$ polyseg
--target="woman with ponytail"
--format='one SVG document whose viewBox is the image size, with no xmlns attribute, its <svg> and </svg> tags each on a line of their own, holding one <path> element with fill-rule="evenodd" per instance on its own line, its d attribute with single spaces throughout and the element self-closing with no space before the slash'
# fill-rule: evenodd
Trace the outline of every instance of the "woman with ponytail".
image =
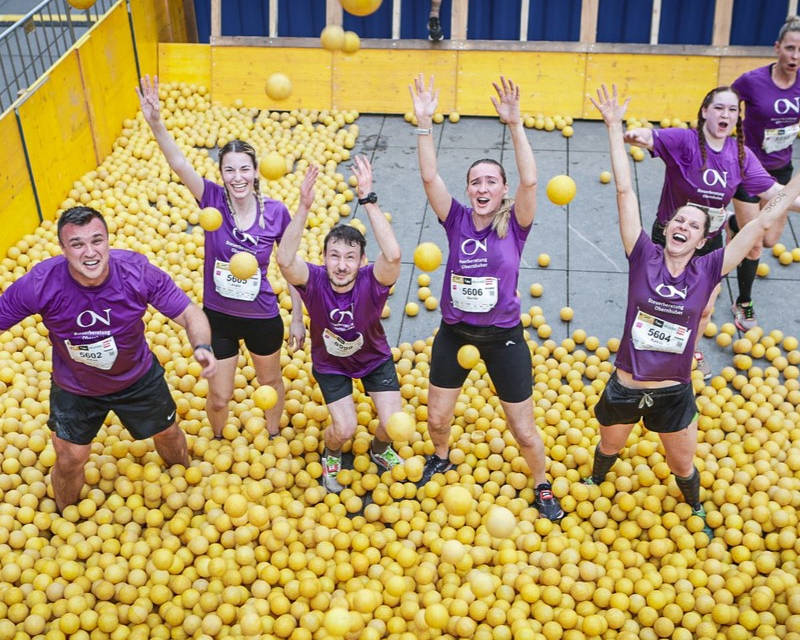
<svg viewBox="0 0 800 640">
<path fill-rule="evenodd" d="M 209 393 L 206 410 L 215 438 L 221 439 L 229 416 L 229 402 L 233 395 L 240 340 L 244 341 L 250 353 L 259 384 L 272 386 L 278 393 L 278 402 L 266 412 L 267 429 L 272 437 L 278 434 L 284 401 L 284 388 L 280 365 L 284 328 L 275 294 L 267 277 L 267 270 L 274 244 L 280 241 L 291 218 L 284 203 L 261 196 L 255 150 L 249 143 L 238 140 L 229 141 L 219 152 L 219 167 L 223 184 L 219 185 L 200 176 L 169 133 L 160 115 L 158 80 L 144 76 L 137 90 L 143 115 L 169 165 L 202 207 L 215 207 L 222 213 L 222 224 L 218 230 L 205 232 L 203 307 L 212 330 L 212 347 L 218 362 L 216 373 L 209 377 Z M 258 269 L 255 275 L 245 281 L 232 277 L 229 267 L 230 258 L 238 252 L 249 252 L 257 258 Z M 294 349 L 301 347 L 305 336 L 301 300 L 294 288 L 289 286 L 292 302 L 291 336 Z"/>
<path fill-rule="evenodd" d="M 432 133 L 432 120 L 438 101 L 438 91 L 419 74 L 410 90 L 418 125 L 418 157 L 421 176 L 430 205 L 447 233 L 449 252 L 441 301 L 443 318 L 432 349 L 428 403 L 428 425 L 435 452 L 426 462 L 422 483 L 453 468 L 449 458 L 449 438 L 455 405 L 469 371 L 459 365 L 456 356 L 461 345 L 472 344 L 478 348 L 500 399 L 510 428 L 534 477 L 534 505 L 544 517 L 555 521 L 564 515 L 546 477 L 544 445 L 533 421 L 531 355 L 523 334 L 517 285 L 522 251 L 533 222 L 536 206 L 537 173 L 533 152 L 525 134 L 520 115 L 520 87 L 506 77 L 493 85 L 498 96 L 490 98 L 502 121 L 509 127 L 520 181 L 513 200 L 508 198 L 509 187 L 503 167 L 496 160 L 482 159 L 474 162 L 467 171 L 467 195 L 470 207 L 463 205 L 452 197 L 438 171 L 436 154 Z"/>
<path fill-rule="evenodd" d="M 696 130 L 675 128 L 656 130 L 638 128 L 625 132 L 625 142 L 648 149 L 654 157 L 660 157 L 667 167 L 656 219 L 652 228 L 652 241 L 665 246 L 664 228 L 677 210 L 686 205 L 693 205 L 709 214 L 710 226 L 705 244 L 697 250 L 697 255 L 703 255 L 722 247 L 721 230 L 730 214 L 726 208 L 738 188 L 765 199 L 771 199 L 780 189 L 780 185 L 767 173 L 751 150 L 745 146 L 742 130 L 740 100 L 735 90 L 727 86 L 720 86 L 706 94 L 699 109 Z M 721 287 L 717 286 L 712 293 L 702 315 L 696 337 L 702 337 Z M 711 378 L 711 370 L 695 342 L 694 356 L 697 367 L 706 379 Z M 784 228 L 782 223 L 770 228 L 764 238 L 765 243 L 775 242 Z M 731 135 L 735 128 L 736 139 Z M 796 202 L 791 209 L 799 208 Z"/>
<path fill-rule="evenodd" d="M 800 131 L 800 80 L 797 73 L 800 62 L 800 16 L 789 16 L 781 28 L 774 46 L 777 57 L 777 61 L 745 73 L 735 80 L 732 86 L 740 96 L 745 106 L 743 128 L 745 144 L 755 155 L 767 171 L 779 184 L 785 184 L 791 179 L 793 168 L 791 160 L 792 144 Z M 736 326 L 743 332 L 758 325 L 751 295 L 762 247 L 757 245 L 737 268 L 738 296 L 731 308 Z M 748 193 L 741 185 L 733 197 L 735 216 L 728 221 L 731 236 L 760 213 L 759 195 Z"/>
</svg>

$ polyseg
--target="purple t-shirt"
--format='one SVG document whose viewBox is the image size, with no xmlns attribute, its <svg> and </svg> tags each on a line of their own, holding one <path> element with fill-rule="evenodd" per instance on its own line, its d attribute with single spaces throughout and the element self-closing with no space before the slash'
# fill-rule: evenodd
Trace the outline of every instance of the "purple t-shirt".
<svg viewBox="0 0 800 640">
<path fill-rule="evenodd" d="M 671 128 L 653 131 L 653 156 L 662 158 L 666 166 L 666 172 L 657 214 L 658 222 L 665 226 L 677 209 L 689 203 L 717 209 L 729 204 L 740 183 L 750 195 L 757 195 L 769 189 L 776 182 L 760 164 L 751 150 L 745 146 L 744 171 L 740 171 L 736 138 L 727 137 L 722 149 L 719 153 L 706 144 L 706 163 L 704 168 L 696 130 Z M 718 229 L 708 235 L 713 236 L 719 233 Z"/>
<path fill-rule="evenodd" d="M 631 374 L 635 380 L 650 381 L 674 380 L 689 383 L 696 335 L 702 312 L 714 288 L 721 281 L 724 249 L 715 250 L 706 255 L 692 257 L 682 273 L 673 278 L 664 261 L 663 248 L 655 244 L 643 230 L 628 258 L 629 264 L 628 298 L 624 330 L 615 363 L 616 367 Z"/>
<path fill-rule="evenodd" d="M 781 89 L 772 81 L 771 72 L 774 63 L 746 72 L 735 80 L 732 86 L 745 103 L 745 116 L 743 124 L 746 146 L 751 149 L 764 167 L 769 170 L 782 168 L 791 162 L 792 144 L 800 130 L 800 75 L 796 79 L 794 85 L 787 89 Z"/>
<path fill-rule="evenodd" d="M 311 351 L 313 366 L 319 373 L 346 375 L 352 378 L 362 378 L 392 356 L 381 321 L 381 314 L 389 294 L 390 287 L 381 284 L 374 276 L 374 264 L 359 268 L 353 288 L 345 293 L 338 293 L 333 290 L 324 266 L 307 263 L 309 272 L 308 282 L 297 289 L 308 311 L 310 323 Z"/>
<path fill-rule="evenodd" d="M 480 231 L 476 229 L 472 219 L 472 209 L 466 207 L 453 198 L 449 212 L 442 224 L 447 234 L 449 249 L 441 299 L 442 318 L 447 324 L 465 323 L 478 326 L 514 327 L 520 322 L 520 300 L 517 291 L 521 254 L 531 227 L 523 228 L 518 222 L 512 205 L 507 235 L 501 239 L 490 225 Z"/>
<path fill-rule="evenodd" d="M 222 214 L 222 225 L 215 231 L 205 233 L 204 290 L 204 306 L 215 311 L 238 317 L 251 318 L 272 318 L 278 315 L 277 298 L 267 277 L 267 270 L 275 242 L 279 242 L 291 219 L 288 210 L 281 202 L 265 198 L 263 208 L 250 228 L 243 231 L 235 227 L 232 213 L 228 207 L 223 186 L 204 179 L 204 192 L 199 204 L 202 208 L 215 206 Z M 260 268 L 254 276 L 245 281 L 234 278 L 228 268 L 228 262 L 233 255 L 244 251 L 255 255 Z"/>
<path fill-rule="evenodd" d="M 59 387 L 78 395 L 98 396 L 121 391 L 140 379 L 152 367 L 152 356 L 145 338 L 142 318 L 150 304 L 167 317 L 174 318 L 181 314 L 190 303 L 188 296 L 174 283 L 167 273 L 152 265 L 143 255 L 128 250 L 110 250 L 109 277 L 100 285 L 91 288 L 80 285 L 70 275 L 66 259 L 62 256 L 53 257 L 38 264 L 9 287 L 0 299 L 0 330 L 5 330 L 30 315 L 40 314 L 53 346 L 53 379 Z"/>
</svg>

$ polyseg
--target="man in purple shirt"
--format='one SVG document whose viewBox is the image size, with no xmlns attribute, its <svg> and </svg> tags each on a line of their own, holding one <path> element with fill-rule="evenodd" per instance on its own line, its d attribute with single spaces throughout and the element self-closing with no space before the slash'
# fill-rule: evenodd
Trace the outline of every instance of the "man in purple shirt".
<svg viewBox="0 0 800 640">
<path fill-rule="evenodd" d="M 185 328 L 205 377 L 213 373 L 217 362 L 209 345 L 210 329 L 204 314 L 169 277 L 140 254 L 123 250 L 110 250 L 106 223 L 100 212 L 80 205 L 64 212 L 58 222 L 58 238 L 64 254 L 41 262 L 11 285 L 0 298 L 0 330 L 6 330 L 31 314 L 40 314 L 54 348 L 49 425 L 57 458 L 51 476 L 58 511 L 77 502 L 84 484 L 84 467 L 89 458 L 92 441 L 112 408 L 136 440 L 153 436 L 156 449 L 168 465 L 189 463 L 186 439 L 175 420 L 176 407 L 165 381 L 162 368 L 146 343 L 142 318 L 149 304 Z"/>
<path fill-rule="evenodd" d="M 380 319 L 390 289 L 399 276 L 401 253 L 391 226 L 377 204 L 377 196 L 372 190 L 372 169 L 365 156 L 356 156 L 353 171 L 358 181 L 359 204 L 365 208 L 381 251 L 373 265 L 367 265 L 364 250 L 366 240 L 355 227 L 340 225 L 333 228 L 324 239 L 324 266 L 310 264 L 302 260 L 297 254 L 308 211 L 314 199 L 314 185 L 318 172 L 315 166 L 309 169 L 301 188 L 300 207 L 285 232 L 277 253 L 277 261 L 286 280 L 297 288 L 309 312 L 313 372 L 330 412 L 332 424 L 324 431 L 323 484 L 328 491 L 338 494 L 342 489 L 335 476 L 341 468 L 341 447 L 356 432 L 357 420 L 352 394 L 352 379 L 359 378 L 375 404 L 380 420 L 370 450 L 370 458 L 383 470 L 391 469 L 402 461 L 392 448 L 384 426 L 391 415 L 402 410 L 402 402 L 391 352 Z"/>
</svg>

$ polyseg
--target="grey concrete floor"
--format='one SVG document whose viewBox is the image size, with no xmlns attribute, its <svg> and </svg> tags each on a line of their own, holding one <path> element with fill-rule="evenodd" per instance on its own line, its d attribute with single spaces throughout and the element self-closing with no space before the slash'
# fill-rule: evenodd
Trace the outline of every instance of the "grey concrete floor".
<svg viewBox="0 0 800 640">
<path fill-rule="evenodd" d="M 627 263 L 619 237 L 614 185 L 599 183 L 599 172 L 610 169 L 605 126 L 596 122 L 575 122 L 573 138 L 566 139 L 557 132 L 526 130 L 535 153 L 540 183 L 536 219 L 524 251 L 519 280 L 523 312 L 535 305 L 541 306 L 558 342 L 580 328 L 604 342 L 621 335 L 626 303 Z M 420 314 L 412 318 L 403 313 L 406 301 L 417 301 L 419 271 L 413 264 L 413 249 L 422 241 L 434 241 L 446 252 L 445 234 L 425 198 L 418 172 L 413 128 L 397 116 L 362 115 L 359 119 L 360 134 L 354 152 L 366 154 L 374 164 L 376 190 L 381 208 L 392 213 L 393 227 L 403 250 L 403 270 L 390 300 L 391 316 L 384 322 L 390 343 L 408 342 L 431 335 L 441 318 L 439 310 L 428 311 L 420 304 Z M 444 123 L 435 127 L 440 172 L 454 197 L 464 199 L 465 174 L 472 160 L 491 156 L 504 164 L 512 194 L 516 186 L 517 174 L 509 135 L 495 118 L 462 118 L 458 124 Z M 800 263 L 783 267 L 768 249 L 761 260 L 771 267 L 768 277 L 756 279 L 752 292 L 760 324 L 765 330 L 780 329 L 787 335 L 800 335 Z M 649 231 L 654 219 L 664 173 L 662 161 L 647 157 L 641 162 L 633 163 L 636 189 L 639 196 L 644 228 Z M 567 172 L 577 183 L 577 194 L 570 204 L 561 208 L 548 201 L 544 186 L 552 176 Z M 712 320 L 718 327 L 732 320 L 730 307 L 738 292 L 735 272 L 726 278 Z M 702 339 L 702 347 L 715 373 L 732 362 L 732 349 L 719 347 L 714 339 Z M 790 250 L 800 243 L 800 215 L 792 214 L 781 241 Z M 443 267 L 431 274 L 433 295 L 440 298 Z M 567 324 L 558 318 L 562 306 L 572 306 L 575 318 Z M 538 299 L 529 294 L 530 284 L 541 283 L 545 293 Z M 552 259 L 548 268 L 539 268 L 536 257 L 545 252 Z M 373 258 L 377 250 L 374 238 L 368 233 L 368 256 Z M 364 211 L 357 207 L 353 215 L 369 227 Z"/>
</svg>

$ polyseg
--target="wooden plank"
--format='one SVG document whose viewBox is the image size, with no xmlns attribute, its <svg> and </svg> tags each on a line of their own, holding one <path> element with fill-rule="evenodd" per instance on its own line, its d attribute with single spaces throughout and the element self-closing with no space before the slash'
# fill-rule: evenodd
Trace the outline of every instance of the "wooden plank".
<svg viewBox="0 0 800 640">
<path fill-rule="evenodd" d="M 579 115 L 582 109 L 584 83 L 583 78 L 586 55 L 570 53 L 514 52 L 495 52 L 461 51 L 458 57 L 457 111 L 465 115 L 496 115 L 495 109 L 488 98 L 494 93 L 491 84 L 501 75 L 511 78 L 521 86 L 521 107 L 524 112 L 541 112 L 547 115 Z"/>
<path fill-rule="evenodd" d="M 519 40 L 525 42 L 528 38 L 528 27 L 530 11 L 530 0 L 521 0 L 520 19 L 520 33 Z"/>
<path fill-rule="evenodd" d="M 130 0 L 130 7 L 140 71 L 143 74 L 152 75 L 158 73 L 158 52 L 159 30 L 158 14 L 155 6 L 160 3 L 153 0 Z"/>
<path fill-rule="evenodd" d="M 457 53 L 453 51 L 423 50 L 362 50 L 352 57 L 336 52 L 333 59 L 333 107 L 339 109 L 355 109 L 365 112 L 388 113 L 403 113 L 412 110 L 408 87 L 416 74 L 423 73 L 427 80 L 432 74 L 440 91 L 439 110 L 445 114 L 455 109 L 456 83 L 456 65 Z M 370 87 L 370 91 L 358 91 L 353 89 L 360 86 Z"/>
<path fill-rule="evenodd" d="M 732 22 L 733 0 L 716 0 L 712 36 L 712 46 L 727 46 L 730 42 L 730 34 Z"/>
<path fill-rule="evenodd" d="M 690 56 L 681 57 L 656 55 L 644 56 L 632 54 L 624 55 L 588 54 L 583 95 L 592 94 L 603 83 L 609 85 L 616 83 L 621 95 L 634 97 L 629 112 L 650 119 L 657 120 L 667 116 L 690 120 L 695 118 L 700 101 L 709 89 L 716 86 L 719 69 L 719 59 L 714 57 Z M 599 114 L 586 98 L 582 118 L 599 119 Z"/>
<path fill-rule="evenodd" d="M 467 30 L 469 7 L 468 0 L 453 0 L 452 4 L 451 23 L 451 40 L 467 40 Z"/>
<path fill-rule="evenodd" d="M 401 31 L 401 4 L 402 0 L 393 0 L 392 13 L 392 27 L 391 36 L 394 41 L 400 39 Z"/>
<path fill-rule="evenodd" d="M 718 77 L 715 86 L 726 86 L 730 84 L 743 73 L 752 69 L 763 66 L 774 62 L 774 57 L 744 57 L 740 58 L 726 57 L 720 58 Z"/>
<path fill-rule="evenodd" d="M 211 0 L 210 32 L 211 43 L 214 43 L 213 39 L 221 36 L 221 24 L 222 20 L 221 11 L 221 0 Z"/>
<path fill-rule="evenodd" d="M 95 168 L 99 163 L 94 150 L 88 110 L 82 85 L 80 65 L 77 51 L 72 49 L 51 70 L 43 83 L 19 108 L 19 116 L 21 121 L 44 218 L 53 219 L 61 203 L 77 177 Z"/>
<path fill-rule="evenodd" d="M 326 0 L 326 25 L 336 25 L 341 26 L 343 23 L 343 10 L 342 6 L 338 0 Z"/>
<path fill-rule="evenodd" d="M 278 23 L 279 13 L 278 0 L 269 0 L 269 37 L 278 37 Z"/>
<path fill-rule="evenodd" d="M 296 108 L 325 109 L 331 108 L 331 53 L 323 49 L 263 48 L 211 47 L 211 82 L 212 98 L 215 104 L 232 105 L 235 99 L 242 99 L 246 105 L 264 109 L 287 110 Z M 268 76 L 279 71 L 286 73 L 292 82 L 292 93 L 285 101 L 274 101 L 267 96 L 265 89 Z M 369 86 L 368 82 L 353 83 L 349 88 L 352 92 L 355 86 Z"/>
<path fill-rule="evenodd" d="M 110 11 L 91 31 L 88 38 L 79 46 L 78 55 L 89 113 L 90 124 L 99 164 L 111 151 L 113 143 L 121 130 L 122 120 L 135 114 L 138 108 L 138 101 L 134 89 L 138 81 L 132 40 L 126 7 L 123 2 Z"/>
<path fill-rule="evenodd" d="M 658 39 L 660 28 L 661 6 L 661 0 L 653 0 L 652 11 L 650 35 L 650 44 L 653 45 L 658 44 Z"/>
<path fill-rule="evenodd" d="M 158 47 L 158 74 L 161 82 L 187 82 L 211 87 L 211 45 L 191 43 L 160 43 Z"/>
<path fill-rule="evenodd" d="M 582 0 L 580 24 L 580 42 L 585 43 L 592 43 L 596 42 L 597 36 L 597 24 L 599 0 Z"/>
<path fill-rule="evenodd" d="M 25 234 L 33 232 L 39 223 L 33 191 L 15 115 L 13 110 L 8 110 L 0 119 L 0 137 L 3 141 L 3 160 L 0 165 L 0 256 L 5 256 L 7 249 L 18 241 Z"/>
</svg>

